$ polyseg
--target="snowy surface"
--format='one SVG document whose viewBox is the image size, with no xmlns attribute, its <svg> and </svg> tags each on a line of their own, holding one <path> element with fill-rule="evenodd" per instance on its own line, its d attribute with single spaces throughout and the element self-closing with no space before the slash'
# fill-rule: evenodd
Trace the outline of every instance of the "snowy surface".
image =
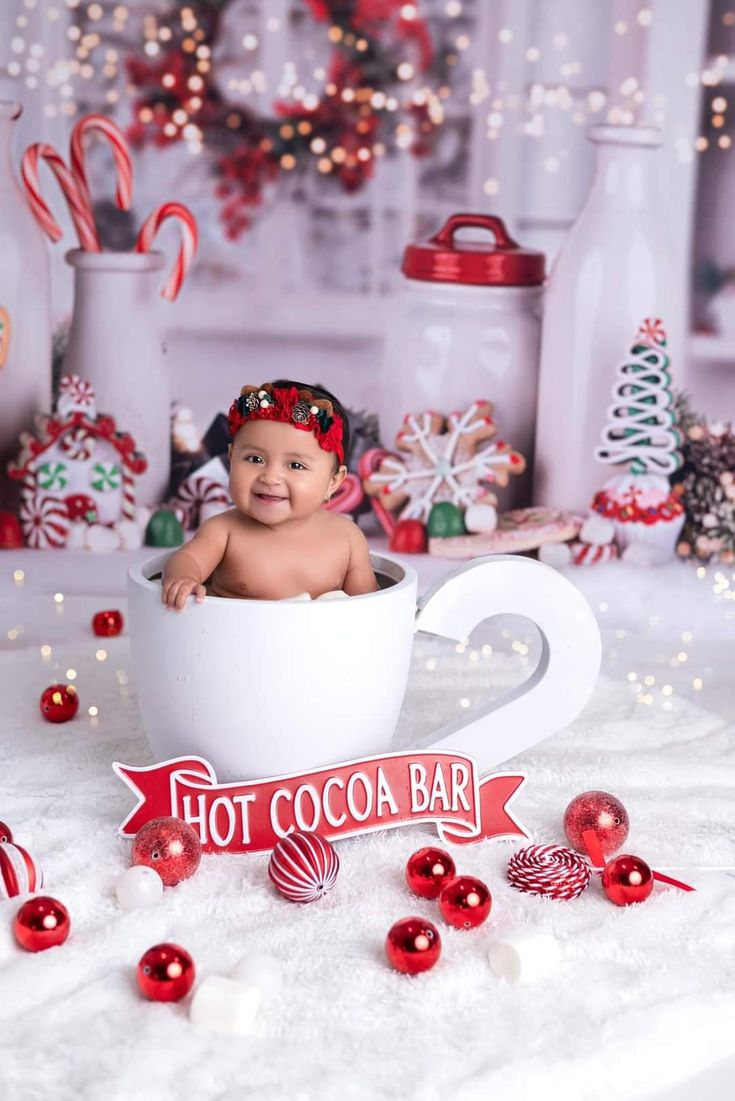
<svg viewBox="0 0 735 1101">
<path fill-rule="evenodd" d="M 155 910 L 125 913 L 116 904 L 113 885 L 128 863 L 130 845 L 115 834 L 130 805 L 129 791 L 112 775 L 111 760 L 143 765 L 152 761 L 137 714 L 127 638 L 96 640 L 88 627 L 95 610 L 124 606 L 124 567 L 135 555 L 6 552 L 0 561 L 0 691 L 0 817 L 45 867 L 47 891 L 68 905 L 74 930 L 66 945 L 34 957 L 15 948 L 10 930 L 15 902 L 0 903 L 0 1095 L 4 1101 L 34 1101 L 49 1094 L 76 1101 L 293 1099 L 412 1098 L 575 1098 L 725 1098 L 713 1078 L 704 1091 L 700 1075 L 735 1057 L 735 858 L 735 772 L 732 621 L 731 574 L 676 565 L 651 572 L 618 565 L 568 573 L 585 591 L 600 619 L 605 643 L 604 674 L 586 710 L 569 729 L 510 762 L 529 776 L 513 807 L 536 841 L 562 842 L 562 809 L 579 791 L 600 786 L 621 797 L 633 823 L 626 849 L 698 887 L 693 895 L 659 887 L 644 906 L 618 910 L 593 886 L 574 903 L 552 903 L 514 892 L 505 882 L 504 868 L 515 845 L 493 841 L 453 850 L 460 869 L 487 880 L 495 900 L 488 924 L 471 934 L 441 924 L 434 904 L 411 898 L 402 878 L 409 853 L 435 836 L 426 828 L 405 828 L 338 843 L 343 868 L 334 891 L 320 903 L 300 908 L 275 896 L 266 877 L 267 856 L 206 857 L 195 877 L 169 890 Z M 482 628 L 459 653 L 455 645 L 419 635 L 397 742 L 404 744 L 525 678 L 534 666 L 536 638 L 528 622 L 508 620 Z M 187 1003 L 155 1006 L 138 997 L 134 966 L 147 946 L 172 939 L 193 953 L 199 977 L 227 973 L 248 952 L 269 951 L 283 959 L 286 981 L 279 997 L 263 1006 L 252 1037 L 213 1036 L 188 1021 Z M 518 927 L 553 932 L 563 946 L 559 975 L 527 989 L 505 986 L 489 970 L 486 949 L 493 938 Z M 391 972 L 383 958 L 382 941 L 392 922 L 415 911 L 438 921 L 445 949 L 436 970 L 412 980 Z M 44 723 L 36 708 L 41 689 L 73 668 L 82 704 L 77 720 L 59 728 Z M 448 570 L 446 561 L 416 559 L 422 590 Z M 11 578 L 17 568 L 26 572 L 22 585 Z"/>
</svg>

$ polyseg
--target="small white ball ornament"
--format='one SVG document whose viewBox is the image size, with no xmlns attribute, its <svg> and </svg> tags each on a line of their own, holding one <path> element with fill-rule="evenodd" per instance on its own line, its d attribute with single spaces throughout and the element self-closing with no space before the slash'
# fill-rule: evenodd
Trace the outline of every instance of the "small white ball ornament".
<svg viewBox="0 0 735 1101">
<path fill-rule="evenodd" d="M 488 533 L 496 530 L 498 521 L 497 511 L 494 506 L 488 503 L 476 503 L 469 505 L 464 514 L 464 521 L 467 531 L 471 533 Z"/>
<path fill-rule="evenodd" d="M 118 901 L 123 909 L 130 910 L 152 907 L 160 901 L 163 891 L 163 883 L 159 874 L 153 868 L 143 865 L 134 865 L 127 869 L 116 883 L 116 893 Z"/>
</svg>

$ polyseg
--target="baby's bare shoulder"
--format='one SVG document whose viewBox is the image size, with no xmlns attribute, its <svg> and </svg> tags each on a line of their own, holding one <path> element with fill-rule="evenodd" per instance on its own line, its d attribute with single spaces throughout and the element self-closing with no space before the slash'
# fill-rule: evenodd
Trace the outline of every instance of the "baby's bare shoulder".
<svg viewBox="0 0 735 1101">
<path fill-rule="evenodd" d="M 345 515 L 322 509 L 318 515 L 318 522 L 322 532 L 332 538 L 350 540 L 354 538 L 355 532 L 360 533 L 360 530 L 351 518 Z"/>
</svg>

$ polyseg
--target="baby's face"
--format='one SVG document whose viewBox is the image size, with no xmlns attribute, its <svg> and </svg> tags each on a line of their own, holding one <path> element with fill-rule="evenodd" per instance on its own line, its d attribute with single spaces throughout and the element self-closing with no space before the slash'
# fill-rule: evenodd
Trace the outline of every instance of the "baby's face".
<svg viewBox="0 0 735 1101">
<path fill-rule="evenodd" d="M 245 514 L 262 523 L 272 526 L 296 519 L 304 519 L 320 508 L 326 497 L 343 481 L 345 468 L 335 472 L 335 456 L 321 449 L 313 434 L 285 423 L 254 420 L 243 425 L 236 434 L 231 450 L 230 489 L 234 505 Z"/>
</svg>

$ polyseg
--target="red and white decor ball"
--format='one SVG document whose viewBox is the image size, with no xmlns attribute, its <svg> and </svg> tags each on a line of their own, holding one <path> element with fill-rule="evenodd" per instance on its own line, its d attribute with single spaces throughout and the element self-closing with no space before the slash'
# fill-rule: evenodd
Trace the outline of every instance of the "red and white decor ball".
<svg viewBox="0 0 735 1101">
<path fill-rule="evenodd" d="M 138 831 L 132 844 L 131 865 L 147 865 L 157 872 L 165 886 L 174 886 L 195 873 L 201 860 L 201 844 L 199 836 L 192 826 L 177 817 L 158 817 L 144 824 Z"/>
<path fill-rule="evenodd" d="M 15 917 L 13 927 L 16 940 L 21 947 L 30 952 L 38 952 L 64 943 L 69 935 L 71 925 L 69 915 L 65 906 L 57 900 L 46 896 L 39 896 L 28 900 L 20 908 Z"/>
<path fill-rule="evenodd" d="M 45 689 L 41 695 L 39 702 L 40 711 L 46 721 L 53 723 L 63 723 L 73 719 L 79 708 L 79 698 L 74 685 L 54 684 Z"/>
<path fill-rule="evenodd" d="M 25 849 L 10 842 L 0 843 L 0 900 L 20 896 L 40 889 L 43 885 L 43 873 L 34 859 Z"/>
<path fill-rule="evenodd" d="M 638 857 L 625 854 L 612 859 L 604 868 L 601 879 L 603 889 L 607 897 L 618 906 L 624 906 L 645 901 L 653 890 L 654 880 L 652 871 L 648 864 Z"/>
<path fill-rule="evenodd" d="M 566 847 L 553 845 L 537 845 L 521 848 L 510 858 L 507 869 L 507 878 L 512 886 L 526 893 L 562 900 L 569 900 L 578 897 L 587 887 L 590 877 L 590 868 L 588 862 L 576 852 Z"/>
<path fill-rule="evenodd" d="M 403 973 L 413 975 L 430 970 L 437 962 L 441 953 L 441 939 L 437 928 L 427 919 L 416 915 L 398 920 L 390 929 L 386 937 L 385 950 L 389 962 L 394 969 Z"/>
<path fill-rule="evenodd" d="M 488 918 L 492 904 L 492 899 L 489 889 L 483 881 L 472 876 L 460 875 L 450 879 L 444 884 L 438 897 L 439 912 L 447 923 L 459 929 L 467 929 L 476 928 Z"/>
<path fill-rule="evenodd" d="M 124 625 L 124 618 L 122 614 L 119 610 L 103 610 L 95 614 L 92 620 L 92 629 L 94 634 L 99 637 L 116 637 L 122 632 Z"/>
<path fill-rule="evenodd" d="M 445 851 L 439 848 L 429 846 L 420 849 L 413 853 L 407 863 L 405 872 L 407 884 L 413 893 L 423 898 L 430 899 L 437 898 L 445 882 L 456 875 L 455 864 L 451 856 Z"/>
<path fill-rule="evenodd" d="M 268 870 L 269 877 L 279 892 L 291 901 L 305 903 L 320 899 L 334 886 L 340 866 L 339 857 L 330 842 L 316 832 L 293 832 L 278 842 L 274 848 L 269 861 Z"/>
<path fill-rule="evenodd" d="M 593 790 L 581 794 L 571 801 L 564 812 L 564 830 L 570 845 L 579 852 L 588 852 L 582 835 L 588 830 L 594 833 L 601 847 L 603 855 L 607 856 L 616 851 L 624 844 L 629 832 L 629 816 L 623 804 L 613 795 L 603 791 Z"/>
<path fill-rule="evenodd" d="M 196 972 L 194 962 L 188 951 L 179 945 L 171 943 L 163 943 L 151 947 L 142 956 L 137 967 L 137 982 L 142 993 L 148 1000 L 163 1002 L 179 1001 L 190 991 L 195 979 Z"/>
<path fill-rule="evenodd" d="M 0 821 L 0 843 L 12 843 L 13 839 L 12 833 L 10 829 L 4 822 Z"/>
</svg>

